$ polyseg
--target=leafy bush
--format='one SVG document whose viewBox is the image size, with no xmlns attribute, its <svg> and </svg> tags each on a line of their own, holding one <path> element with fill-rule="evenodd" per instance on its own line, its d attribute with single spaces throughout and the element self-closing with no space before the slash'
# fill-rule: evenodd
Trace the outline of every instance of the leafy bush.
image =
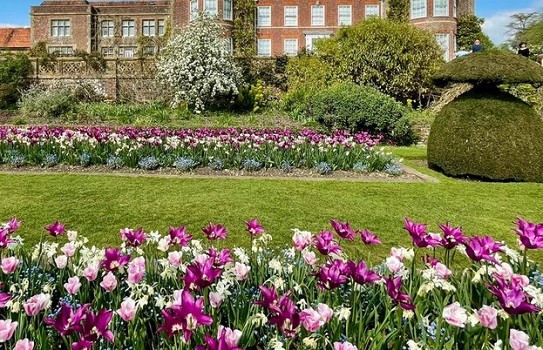
<svg viewBox="0 0 543 350">
<path fill-rule="evenodd" d="M 417 139 L 411 128 L 411 123 L 408 117 L 406 108 L 388 96 L 371 87 L 361 86 L 351 83 L 340 83 L 318 91 L 309 92 L 305 97 L 305 103 L 296 106 L 304 111 L 306 117 L 317 121 L 330 129 L 346 129 L 352 132 L 365 131 L 376 134 L 382 134 L 387 139 L 403 145 L 412 143 Z"/>
<path fill-rule="evenodd" d="M 302 53 L 297 56 L 290 59 L 287 65 L 286 71 L 288 88 L 290 92 L 309 86 L 314 89 L 323 88 L 334 82 L 340 81 L 335 75 L 329 64 L 317 55 Z"/>
<path fill-rule="evenodd" d="M 497 90 L 484 92 L 473 90 L 463 95 L 443 108 L 436 118 L 432 126 L 428 143 L 428 161 L 430 166 L 441 170 L 446 174 L 454 176 L 472 176 L 491 180 L 543 182 L 543 119 L 527 104 L 509 94 Z"/>
<path fill-rule="evenodd" d="M 70 89 L 61 87 L 57 88 L 49 88 L 39 85 L 34 85 L 24 92 L 18 104 L 21 114 L 34 118 L 58 118 L 74 112 L 76 111 L 77 103 L 76 97 Z"/>
<path fill-rule="evenodd" d="M 30 62 L 27 56 L 23 54 L 14 55 L 8 54 L 10 55 L 0 55 L 0 109 L 7 108 L 15 105 L 20 97 L 20 91 L 24 88 L 26 76 L 31 73 L 32 69 Z"/>
</svg>

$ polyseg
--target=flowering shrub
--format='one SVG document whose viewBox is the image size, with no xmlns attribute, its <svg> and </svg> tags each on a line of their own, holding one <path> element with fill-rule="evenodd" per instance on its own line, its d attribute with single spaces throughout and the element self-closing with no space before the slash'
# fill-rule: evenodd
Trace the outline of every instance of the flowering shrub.
<svg viewBox="0 0 543 350">
<path fill-rule="evenodd" d="M 44 228 L 53 239 L 44 239 L 32 249 L 23 249 L 21 237 L 14 236 L 21 223 L 13 218 L 0 228 L 1 269 L 0 280 L 0 341 L 6 348 L 25 349 L 175 349 L 224 350 L 247 349 L 466 349 L 503 348 L 536 350 L 542 344 L 543 285 L 535 266 L 528 260 L 528 249 L 543 249 L 543 226 L 518 219 L 516 231 L 522 244 L 520 253 L 489 237 L 467 237 L 458 226 L 440 225 L 441 234 L 428 232 L 427 226 L 405 219 L 405 229 L 413 239 L 413 248 L 392 248 L 390 256 L 381 264 L 372 268 L 364 260 L 351 260 L 344 254 L 340 241 L 365 245 L 368 252 L 382 241 L 371 231 L 353 229 L 348 222 L 331 221 L 332 231 L 324 230 L 318 234 L 294 229 L 291 248 L 277 251 L 270 248 L 271 237 L 256 219 L 246 222 L 247 239 L 251 239 L 251 251 L 238 248 L 220 250 L 214 247 L 216 240 L 227 240 L 229 230 L 222 225 L 211 223 L 201 230 L 209 242 L 205 244 L 183 227 L 170 227 L 167 234 L 127 228 L 120 230 L 121 246 L 101 249 L 88 245 L 88 240 L 58 221 Z M 456 254 L 464 254 L 472 260 L 472 265 L 462 271 L 452 271 Z"/>
<path fill-rule="evenodd" d="M 264 167 L 282 169 L 281 164 L 287 164 L 297 168 L 318 168 L 320 163 L 328 165 L 327 169 L 351 170 L 353 165 L 361 162 L 365 163 L 370 171 L 384 171 L 387 166 L 395 164 L 398 160 L 382 150 L 378 150 L 373 147 L 382 139 L 378 136 L 374 137 L 367 133 L 352 134 L 338 129 L 330 136 L 307 129 L 296 132 L 287 130 L 219 129 L 186 129 L 182 130 L 155 128 L 138 129 L 127 127 L 118 130 L 94 127 L 70 129 L 36 126 L 24 128 L 0 127 L 0 162 L 17 166 L 26 164 L 53 166 L 58 163 L 86 166 L 95 164 L 107 166 L 116 169 L 124 166 L 152 170 L 164 165 L 182 170 L 190 170 L 199 166 L 208 166 L 216 170 L 227 168 L 258 170 Z"/>
</svg>

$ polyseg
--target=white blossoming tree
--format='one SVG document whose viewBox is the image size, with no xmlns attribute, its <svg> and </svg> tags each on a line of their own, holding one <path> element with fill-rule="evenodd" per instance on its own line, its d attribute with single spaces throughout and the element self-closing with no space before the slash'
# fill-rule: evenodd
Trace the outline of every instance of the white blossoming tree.
<svg viewBox="0 0 543 350">
<path fill-rule="evenodd" d="M 185 102 L 197 112 L 201 112 L 218 100 L 236 96 L 238 92 L 238 87 L 242 82 L 241 72 L 235 63 L 231 54 L 226 48 L 223 28 L 218 22 L 205 16 L 200 16 L 194 20 L 179 34 L 170 39 L 163 51 L 157 63 L 157 78 L 166 85 L 172 88 L 174 95 L 174 105 Z"/>
</svg>

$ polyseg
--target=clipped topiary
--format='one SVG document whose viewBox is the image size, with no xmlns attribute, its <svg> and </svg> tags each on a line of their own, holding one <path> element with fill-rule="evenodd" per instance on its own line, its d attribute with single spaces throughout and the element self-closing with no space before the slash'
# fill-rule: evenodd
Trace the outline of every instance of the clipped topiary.
<svg viewBox="0 0 543 350">
<path fill-rule="evenodd" d="M 519 55 L 501 51 L 490 51 L 468 55 L 457 59 L 445 65 L 435 78 L 436 83 L 442 85 L 453 82 L 468 82 L 474 85 L 473 89 L 465 93 L 444 107 L 437 116 L 431 128 L 428 143 L 428 162 L 430 167 L 437 169 L 448 175 L 473 177 L 496 181 L 516 181 L 543 182 L 543 120 L 531 106 L 510 94 L 498 89 L 497 85 L 504 83 L 527 83 L 536 84 L 543 83 L 543 68 L 536 63 Z"/>
</svg>

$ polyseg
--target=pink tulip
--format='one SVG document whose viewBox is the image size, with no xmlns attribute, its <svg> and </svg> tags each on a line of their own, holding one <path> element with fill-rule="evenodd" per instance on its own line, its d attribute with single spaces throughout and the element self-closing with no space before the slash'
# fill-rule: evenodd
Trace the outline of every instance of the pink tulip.
<svg viewBox="0 0 543 350">
<path fill-rule="evenodd" d="M 441 279 L 447 279 L 452 275 L 452 271 L 447 268 L 447 266 L 441 263 L 437 262 L 433 268 L 434 268 L 435 272 L 437 277 Z"/>
<path fill-rule="evenodd" d="M 251 267 L 247 265 L 237 262 L 236 261 L 234 269 L 234 273 L 238 281 L 242 281 L 248 278 L 249 271 L 251 270 Z"/>
<path fill-rule="evenodd" d="M 322 319 L 325 321 L 323 322 L 329 322 L 333 315 L 333 311 L 327 304 L 319 303 L 317 307 L 317 311 Z"/>
<path fill-rule="evenodd" d="M 178 251 L 173 251 L 168 253 L 168 260 L 170 264 L 174 267 L 179 267 L 182 263 L 182 252 Z"/>
<path fill-rule="evenodd" d="M 100 285 L 103 288 L 108 292 L 109 292 L 113 291 L 116 287 L 117 285 L 117 281 L 115 275 L 110 271 L 103 279 Z"/>
<path fill-rule="evenodd" d="M 393 273 L 398 273 L 404 266 L 404 265 L 397 257 L 393 256 L 389 256 L 386 260 L 386 265 L 389 270 Z"/>
<path fill-rule="evenodd" d="M 10 257 L 2 259 L 1 264 L 1 268 L 4 274 L 12 274 L 16 269 L 19 263 L 19 260 L 15 257 Z"/>
<path fill-rule="evenodd" d="M 98 266 L 94 265 L 91 265 L 84 269 L 83 273 L 83 277 L 85 277 L 89 282 L 93 281 L 97 278 L 98 274 L 98 270 L 99 270 Z"/>
<path fill-rule="evenodd" d="M 309 232 L 305 231 L 296 231 L 292 238 L 294 247 L 298 250 L 301 251 L 311 244 L 313 239 L 313 235 Z"/>
<path fill-rule="evenodd" d="M 222 303 L 224 299 L 224 297 L 221 293 L 217 292 L 210 292 L 209 295 L 209 299 L 210 305 L 214 308 L 219 308 Z"/>
<path fill-rule="evenodd" d="M 23 306 L 25 313 L 29 316 L 36 316 L 43 310 L 49 307 L 50 303 L 50 294 L 38 294 L 33 296 L 25 302 L 24 301 Z"/>
<path fill-rule="evenodd" d="M 528 334 L 519 330 L 511 329 L 510 332 L 510 345 L 512 350 L 537 350 L 537 346 L 530 346 L 529 340 L 530 341 Z"/>
<path fill-rule="evenodd" d="M 145 272 L 145 258 L 143 257 L 138 257 L 131 261 L 128 265 L 128 282 L 131 284 L 136 284 L 140 283 L 143 279 Z"/>
<path fill-rule="evenodd" d="M 241 331 L 237 329 L 233 330 L 227 327 L 223 327 L 221 324 L 218 329 L 218 338 L 220 338 L 222 334 L 226 344 L 230 349 L 238 348 L 238 344 L 240 339 L 241 339 L 242 333 Z"/>
<path fill-rule="evenodd" d="M 33 350 L 34 348 L 34 342 L 29 340 L 28 338 L 24 338 L 26 339 L 18 340 L 13 350 Z"/>
<path fill-rule="evenodd" d="M 461 307 L 459 303 L 456 302 L 452 304 L 447 306 L 443 310 L 442 316 L 445 320 L 449 324 L 457 327 L 464 328 L 468 318 L 467 314 L 465 309 Z"/>
<path fill-rule="evenodd" d="M 9 319 L 7 320 L 0 320 L 0 343 L 3 343 L 9 340 L 10 340 L 14 333 L 16 328 L 17 328 L 18 322 L 13 322 Z"/>
<path fill-rule="evenodd" d="M 66 268 L 67 264 L 68 257 L 64 255 L 60 255 L 55 258 L 55 263 L 57 267 L 57 268 L 62 269 Z"/>
<path fill-rule="evenodd" d="M 492 307 L 484 305 L 481 309 L 477 311 L 477 315 L 480 322 L 482 326 L 493 330 L 496 329 L 497 325 L 497 321 L 498 311 Z"/>
<path fill-rule="evenodd" d="M 135 316 L 137 310 L 136 303 L 133 299 L 129 298 L 126 298 L 121 304 L 121 308 L 117 310 L 117 314 L 125 321 L 128 322 L 132 320 Z"/>
<path fill-rule="evenodd" d="M 324 326 L 324 322 L 322 322 L 321 317 L 318 312 L 312 309 L 313 308 L 307 308 L 309 309 L 302 310 L 300 313 L 300 319 L 305 329 L 310 332 L 314 332 L 318 330 L 323 324 Z"/>
<path fill-rule="evenodd" d="M 312 266 L 317 262 L 317 258 L 315 253 L 311 251 L 305 250 L 302 252 L 302 256 L 306 264 Z"/>
<path fill-rule="evenodd" d="M 61 251 L 68 257 L 73 257 L 75 254 L 77 248 L 74 242 L 67 242 L 61 249 Z"/>
<path fill-rule="evenodd" d="M 64 284 L 65 289 L 66 289 L 69 294 L 76 294 L 78 293 L 81 286 L 81 284 L 79 278 L 76 276 L 69 278 L 67 283 Z"/>
<path fill-rule="evenodd" d="M 334 345 L 334 350 L 358 350 L 357 347 L 352 344 L 348 342 L 341 343 L 337 342 L 334 342 L 333 347 Z"/>
</svg>

